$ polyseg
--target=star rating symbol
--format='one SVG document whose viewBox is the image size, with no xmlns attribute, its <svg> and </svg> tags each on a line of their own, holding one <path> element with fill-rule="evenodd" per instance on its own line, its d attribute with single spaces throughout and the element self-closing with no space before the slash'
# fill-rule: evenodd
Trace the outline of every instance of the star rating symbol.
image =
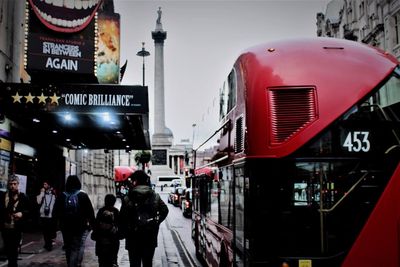
<svg viewBox="0 0 400 267">
<path fill-rule="evenodd" d="M 43 95 L 45 94 L 41 93 L 41 95 L 37 97 L 39 100 L 39 104 L 43 102 L 45 104 L 46 103 L 46 99 L 49 98 Z"/>
<path fill-rule="evenodd" d="M 33 99 L 37 97 L 36 96 L 32 96 L 30 92 L 27 96 L 23 96 L 26 98 L 26 103 L 30 103 L 29 102 L 33 103 Z"/>
<path fill-rule="evenodd" d="M 13 96 L 11 97 L 14 99 L 13 103 L 17 103 L 15 102 L 21 103 L 21 98 L 23 97 L 19 95 L 17 91 L 16 94 Z"/>
<path fill-rule="evenodd" d="M 57 96 L 55 92 L 53 95 L 53 96 L 50 97 L 51 101 L 51 105 L 52 103 L 56 103 L 58 106 L 58 103 L 59 105 L 58 100 L 60 97 Z"/>
<path fill-rule="evenodd" d="M 32 93 L 30 91 L 27 95 L 25 92 L 25 95 L 19 95 L 18 91 L 17 93 L 16 91 L 15 95 L 11 95 L 11 96 L 13 99 L 13 103 L 23 103 L 25 99 L 25 104 L 31 103 L 34 104 L 34 101 L 36 97 L 38 100 L 38 104 L 44 103 L 42 104 L 46 105 L 47 98 L 51 100 L 51 104 L 59 105 L 59 99 L 62 97 L 57 95 L 54 91 L 53 95 L 44 95 L 43 91 L 40 96 L 38 95 L 32 95 Z"/>
</svg>

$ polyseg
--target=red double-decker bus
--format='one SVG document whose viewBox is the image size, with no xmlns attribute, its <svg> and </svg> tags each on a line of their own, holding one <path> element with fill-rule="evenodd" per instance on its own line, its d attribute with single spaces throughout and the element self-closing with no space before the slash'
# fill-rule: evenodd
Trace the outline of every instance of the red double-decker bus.
<svg viewBox="0 0 400 267">
<path fill-rule="evenodd" d="M 194 202 L 193 221 L 193 238 L 197 254 L 210 266 L 300 266 L 304 267 L 333 266 L 400 266 L 400 70 L 397 59 L 383 51 L 356 42 L 330 38 L 315 38 L 271 42 L 248 49 L 239 56 L 221 91 L 220 106 L 221 127 L 215 131 L 218 137 L 218 148 L 209 163 L 198 167 L 207 171 L 195 171 L 192 180 Z M 204 142 L 196 151 L 207 148 L 209 142 Z"/>
</svg>

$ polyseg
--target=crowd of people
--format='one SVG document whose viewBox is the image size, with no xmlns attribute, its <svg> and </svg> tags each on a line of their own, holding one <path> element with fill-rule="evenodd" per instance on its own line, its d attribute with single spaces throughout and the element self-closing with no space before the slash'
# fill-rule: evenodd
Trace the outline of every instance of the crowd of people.
<svg viewBox="0 0 400 267">
<path fill-rule="evenodd" d="M 57 194 L 47 181 L 43 182 L 43 186 L 36 198 L 40 215 L 40 223 L 43 233 L 44 247 L 48 252 L 52 250 L 57 231 L 60 230 L 62 234 L 67 265 L 69 267 L 79 267 L 82 263 L 86 239 L 89 235 L 96 243 L 95 252 L 98 257 L 99 267 L 118 267 L 118 253 L 120 246 L 120 240 L 125 239 L 125 248 L 128 252 L 131 267 L 142 266 L 146 267 L 151 266 L 157 242 L 157 238 L 160 224 L 167 216 L 169 211 L 166 205 L 150 185 L 150 178 L 145 172 L 138 170 L 131 175 L 132 186 L 123 197 L 121 209 L 115 208 L 116 198 L 115 194 L 107 194 L 104 198 L 104 207 L 100 208 L 96 215 L 88 194 L 83 191 L 79 177 L 75 175 L 67 176 L 64 192 Z M 19 182 L 18 176 L 12 175 L 8 179 L 7 192 L 0 192 L 0 229 L 2 236 L 9 267 L 18 266 L 18 256 L 22 235 L 30 210 L 30 206 L 27 196 L 18 190 Z"/>
</svg>

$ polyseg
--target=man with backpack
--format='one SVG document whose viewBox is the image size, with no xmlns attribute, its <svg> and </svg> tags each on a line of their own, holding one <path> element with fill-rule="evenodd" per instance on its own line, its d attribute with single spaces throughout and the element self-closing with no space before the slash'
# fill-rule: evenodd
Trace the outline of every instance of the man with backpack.
<svg viewBox="0 0 400 267">
<path fill-rule="evenodd" d="M 63 238 L 66 257 L 68 267 L 78 267 L 82 264 L 85 241 L 88 235 L 89 231 L 93 228 L 95 219 L 94 210 L 88 195 L 85 192 L 81 191 L 81 183 L 77 175 L 71 175 L 67 177 L 66 186 L 66 191 L 57 197 L 53 211 L 53 217 L 58 219 Z"/>
<path fill-rule="evenodd" d="M 168 212 L 168 208 L 157 193 L 154 192 L 149 185 L 149 177 L 143 170 L 137 170 L 130 176 L 131 180 L 135 186 L 123 200 L 120 212 L 120 230 L 124 235 L 126 240 L 125 244 L 128 251 L 130 263 L 130 267 L 140 267 L 142 262 L 144 267 L 151 267 L 155 249 L 157 246 L 157 238 L 160 224 L 167 216 Z"/>
</svg>

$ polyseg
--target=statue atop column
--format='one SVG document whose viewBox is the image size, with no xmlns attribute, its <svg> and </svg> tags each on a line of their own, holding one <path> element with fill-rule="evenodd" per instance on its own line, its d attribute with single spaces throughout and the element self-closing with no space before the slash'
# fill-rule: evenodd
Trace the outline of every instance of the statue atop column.
<svg viewBox="0 0 400 267">
<path fill-rule="evenodd" d="M 158 16 L 156 22 L 156 31 L 163 31 L 161 19 L 162 11 L 160 6 L 158 10 L 157 9 Z"/>
<path fill-rule="evenodd" d="M 167 36 L 167 32 L 163 30 L 161 19 L 162 13 L 161 6 L 157 10 L 156 27 L 152 33 L 152 37 L 154 41 L 154 131 L 151 142 L 152 148 L 152 153 L 153 157 L 151 171 L 152 169 L 152 177 L 156 177 L 160 175 L 175 175 L 174 170 L 171 169 L 172 164 L 170 154 L 170 149 L 173 143 L 173 132 L 166 126 L 165 119 L 165 101 L 164 96 L 165 92 L 164 83 L 164 42 Z"/>
</svg>

